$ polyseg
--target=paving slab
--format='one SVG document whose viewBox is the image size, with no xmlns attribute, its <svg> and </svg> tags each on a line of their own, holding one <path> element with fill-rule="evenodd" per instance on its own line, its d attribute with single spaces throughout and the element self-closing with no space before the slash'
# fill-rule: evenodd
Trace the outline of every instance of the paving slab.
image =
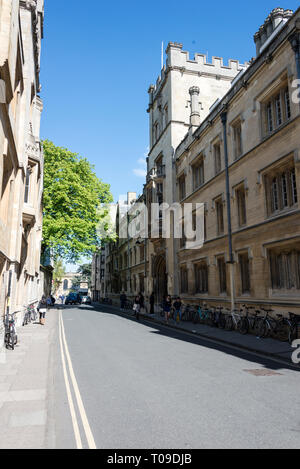
<svg viewBox="0 0 300 469">
<path fill-rule="evenodd" d="M 31 324 L 27 326 L 18 328 L 18 345 L 14 351 L 0 349 L 0 432 L 1 436 L 0 443 L 0 448 L 33 449 L 41 449 L 46 447 L 46 435 L 48 415 L 48 395 L 49 373 L 48 367 L 53 331 L 57 324 L 57 315 L 54 314 L 43 328 L 38 324 Z"/>
</svg>

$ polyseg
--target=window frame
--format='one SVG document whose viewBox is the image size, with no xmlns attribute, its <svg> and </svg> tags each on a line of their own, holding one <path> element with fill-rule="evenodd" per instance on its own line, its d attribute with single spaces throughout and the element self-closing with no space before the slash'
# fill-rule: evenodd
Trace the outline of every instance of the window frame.
<svg viewBox="0 0 300 469">
<path fill-rule="evenodd" d="M 214 157 L 215 171 L 215 176 L 216 176 L 222 172 L 222 166 L 221 147 L 221 142 L 219 141 L 217 142 L 215 142 L 213 146 Z"/>
<path fill-rule="evenodd" d="M 224 211 L 224 206 L 223 199 L 220 197 L 214 201 L 214 202 L 216 214 L 216 218 L 217 224 L 216 222 L 217 232 L 217 236 L 223 236 L 225 232 L 225 228 Z"/>
<path fill-rule="evenodd" d="M 241 291 L 242 295 L 250 295 L 251 293 L 251 280 L 250 261 L 249 254 L 246 250 L 245 252 L 240 252 L 238 256 L 239 265 L 240 277 L 241 287 Z"/>
<path fill-rule="evenodd" d="M 246 189 L 244 184 L 240 184 L 235 190 L 235 192 L 237 207 L 237 212 L 238 226 L 241 228 L 246 226 L 247 224 L 247 214 L 246 193 Z M 241 207 L 241 203 L 243 199 L 243 202 L 244 200 L 243 207 Z"/>
<path fill-rule="evenodd" d="M 227 268 L 226 263 L 225 256 L 218 256 L 217 259 L 218 276 L 219 284 L 219 293 L 222 294 L 227 294 Z"/>
<path fill-rule="evenodd" d="M 205 180 L 204 167 L 204 159 L 202 155 L 197 161 L 198 162 L 193 163 L 192 168 L 193 187 L 193 191 L 195 191 L 204 185 Z"/>
<path fill-rule="evenodd" d="M 267 216 L 270 217 L 297 208 L 299 198 L 297 190 L 297 178 L 295 165 L 293 159 L 290 160 L 265 172 L 264 177 L 265 193 L 267 209 Z"/>
<path fill-rule="evenodd" d="M 272 135 L 272 133 L 279 129 L 285 124 L 289 122 L 291 118 L 291 105 L 290 92 L 287 80 L 287 78 L 284 83 L 277 86 L 277 88 L 270 93 L 262 102 L 264 129 L 264 136 Z"/>
<path fill-rule="evenodd" d="M 195 293 L 198 294 L 208 294 L 209 292 L 209 288 L 208 281 L 209 277 L 208 264 L 206 260 L 202 260 L 194 265 L 195 285 Z"/>
</svg>

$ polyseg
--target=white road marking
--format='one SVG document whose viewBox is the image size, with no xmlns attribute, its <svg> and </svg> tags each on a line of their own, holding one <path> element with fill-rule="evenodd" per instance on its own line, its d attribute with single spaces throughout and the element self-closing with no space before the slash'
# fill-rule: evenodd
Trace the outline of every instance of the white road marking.
<svg viewBox="0 0 300 469">
<path fill-rule="evenodd" d="M 96 449 L 96 445 L 88 420 L 79 389 L 75 375 L 66 339 L 64 325 L 61 312 L 60 313 L 60 320 L 62 333 L 62 337 L 66 355 L 70 375 L 77 403 L 86 437 L 88 443 L 89 449 Z"/>
<path fill-rule="evenodd" d="M 72 396 L 70 388 L 69 378 L 68 377 L 65 358 L 63 350 L 61 321 L 62 321 L 61 317 L 61 313 L 60 311 L 59 320 L 59 337 L 60 345 L 63 370 L 64 377 L 68 400 L 70 411 L 73 427 L 76 443 L 77 449 L 82 449 L 82 443 L 78 424 L 75 410 Z"/>
</svg>

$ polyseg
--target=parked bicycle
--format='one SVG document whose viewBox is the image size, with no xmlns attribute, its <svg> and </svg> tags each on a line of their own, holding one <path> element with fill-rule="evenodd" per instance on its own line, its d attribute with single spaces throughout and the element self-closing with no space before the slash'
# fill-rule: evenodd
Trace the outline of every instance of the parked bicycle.
<svg viewBox="0 0 300 469">
<path fill-rule="evenodd" d="M 239 332 L 243 335 L 245 335 L 252 331 L 255 335 L 258 335 L 262 317 L 260 316 L 261 312 L 260 310 L 255 310 L 254 314 L 250 314 L 249 310 L 255 308 L 252 306 L 243 305 L 244 311 L 245 311 L 245 315 L 241 317 L 241 320 L 239 324 Z"/>
<path fill-rule="evenodd" d="M 30 306 L 28 306 L 24 305 L 25 309 L 26 307 L 25 314 L 23 320 L 23 327 L 29 324 L 30 322 L 31 324 L 31 310 Z"/>
<path fill-rule="evenodd" d="M 227 315 L 226 313 L 226 318 L 225 329 L 228 331 L 239 330 L 241 319 L 241 314 L 242 310 L 236 309 L 232 310 L 226 309 Z"/>
<path fill-rule="evenodd" d="M 23 326 L 25 326 L 33 322 L 37 321 L 37 312 L 33 304 L 32 304 L 26 307 L 26 310 L 23 321 Z"/>
<path fill-rule="evenodd" d="M 300 329 L 300 316 L 293 313 L 289 312 L 289 319 L 287 319 L 288 329 L 289 327 L 288 334 L 288 340 L 291 345 L 298 337 L 298 332 Z"/>
<path fill-rule="evenodd" d="M 12 314 L 8 314 L 5 319 L 5 345 L 7 349 L 15 350 L 14 349 L 17 344 L 18 340 L 15 324 L 15 313 Z"/>
<path fill-rule="evenodd" d="M 292 313 L 289 313 L 289 318 L 283 316 L 283 314 L 276 314 L 277 320 L 269 314 L 275 312 L 271 309 L 267 309 L 261 308 L 265 313 L 265 315 L 261 322 L 259 332 L 259 337 L 262 338 L 272 337 L 276 338 L 281 341 L 289 341 L 291 344 L 297 337 L 298 329 L 297 329 L 299 318 L 300 317 Z"/>
<path fill-rule="evenodd" d="M 182 321 L 191 322 L 193 319 L 193 313 L 194 313 L 190 305 L 188 303 L 184 308 L 182 314 Z"/>
<path fill-rule="evenodd" d="M 126 300 L 124 305 L 124 309 L 127 310 L 132 310 L 133 308 L 133 302 L 129 300 Z"/>
</svg>

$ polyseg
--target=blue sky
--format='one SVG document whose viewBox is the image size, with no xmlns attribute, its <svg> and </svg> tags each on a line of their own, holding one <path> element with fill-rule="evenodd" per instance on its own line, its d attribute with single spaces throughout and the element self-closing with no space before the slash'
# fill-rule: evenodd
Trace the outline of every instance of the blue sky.
<svg viewBox="0 0 300 469">
<path fill-rule="evenodd" d="M 295 1 L 255 1 L 243 3 L 237 1 L 191 2 L 168 0 L 153 3 L 133 0 L 104 2 L 97 0 L 45 0 L 45 35 L 42 47 L 42 64 L 41 77 L 44 108 L 41 132 L 43 138 L 48 138 L 59 146 L 63 146 L 88 158 L 95 166 L 97 175 L 110 184 L 114 197 L 132 190 L 141 193 L 144 180 L 139 174 L 143 174 L 144 167 L 143 162 L 148 146 L 148 116 L 146 112 L 148 101 L 147 91 L 150 84 L 155 82 L 160 70 L 162 40 L 166 46 L 169 41 L 182 42 L 185 50 L 219 56 L 246 61 L 255 54 L 253 35 L 271 10 L 278 6 L 295 10 L 299 4 Z"/>
<path fill-rule="evenodd" d="M 97 175 L 106 182 L 110 183 L 115 200 L 128 191 L 142 192 L 145 155 L 148 147 L 148 115 L 146 111 L 148 103 L 147 91 L 150 84 L 155 82 L 160 70 L 162 40 L 166 46 L 169 41 L 182 42 L 184 50 L 218 56 L 237 59 L 243 62 L 255 55 L 253 36 L 271 10 L 278 6 L 295 10 L 300 5 L 295 1 L 262 1 L 241 2 L 237 1 L 191 2 L 168 0 L 153 3 L 137 0 L 103 2 L 98 0 L 45 0 L 45 35 L 42 46 L 42 62 L 41 77 L 44 108 L 41 131 L 42 137 L 52 140 L 56 145 L 65 147 L 86 157 L 94 164 Z"/>
</svg>

